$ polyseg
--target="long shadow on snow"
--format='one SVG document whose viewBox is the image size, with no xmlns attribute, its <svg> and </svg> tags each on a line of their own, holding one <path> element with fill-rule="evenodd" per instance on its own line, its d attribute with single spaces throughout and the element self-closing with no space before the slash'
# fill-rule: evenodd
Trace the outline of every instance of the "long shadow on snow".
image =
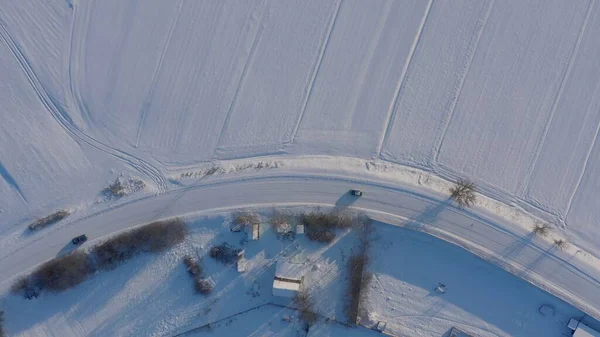
<svg viewBox="0 0 600 337">
<path fill-rule="evenodd" d="M 129 281 L 139 273 L 156 257 L 152 254 L 141 254 L 109 271 L 102 271 L 93 275 L 87 280 L 73 288 L 59 293 L 43 292 L 39 298 L 28 300 L 20 296 L 8 295 L 5 299 L 5 307 L 8 313 L 19 313 L 19 319 L 7 319 L 7 329 L 10 334 L 16 335 L 50 319 L 57 315 L 64 315 L 68 317 L 76 317 L 76 321 L 82 321 L 107 305 Z"/>
</svg>

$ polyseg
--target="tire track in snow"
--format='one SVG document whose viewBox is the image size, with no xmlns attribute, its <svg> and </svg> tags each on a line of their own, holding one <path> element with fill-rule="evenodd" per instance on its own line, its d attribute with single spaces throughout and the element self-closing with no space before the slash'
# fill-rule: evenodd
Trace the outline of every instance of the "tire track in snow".
<svg viewBox="0 0 600 337">
<path fill-rule="evenodd" d="M 590 0 L 584 19 L 581 26 L 574 46 L 571 52 L 567 67 L 561 79 L 558 90 L 550 110 L 550 114 L 546 122 L 541 136 L 537 143 L 533 158 L 526 172 L 522 187 L 516 195 L 522 198 L 525 198 L 524 194 L 528 190 L 530 183 L 532 174 L 535 172 L 541 152 L 558 106 L 567 82 L 570 78 L 571 72 L 578 54 L 581 42 L 586 31 L 588 24 L 595 2 L 595 0 Z"/>
<path fill-rule="evenodd" d="M 243 67 L 242 73 L 238 81 L 234 94 L 227 111 L 225 121 L 224 121 L 220 132 L 216 139 L 218 139 L 216 148 L 213 152 L 213 157 L 218 149 L 222 148 L 221 144 L 223 140 L 223 135 L 228 125 L 231 118 L 231 114 L 237 102 L 238 97 L 247 75 L 248 70 L 256 52 L 256 48 L 261 39 L 264 28 L 264 21 L 267 16 L 268 8 L 268 1 L 264 0 L 261 5 L 266 7 L 262 9 L 262 12 L 258 20 L 257 29 L 252 41 L 251 47 Z"/>
<path fill-rule="evenodd" d="M 182 6 L 183 4 L 183 0 L 181 0 L 178 6 L 176 14 L 170 26 L 166 41 L 161 52 L 158 63 L 156 67 L 151 81 L 151 85 L 147 95 L 143 102 L 141 115 L 138 124 L 136 133 L 134 146 L 138 147 L 142 129 L 143 127 L 150 104 L 150 100 L 153 98 L 157 79 L 161 70 L 164 58 L 171 41 L 172 35 L 180 15 Z"/>
<path fill-rule="evenodd" d="M 471 54 L 466 62 L 464 74 L 460 79 L 457 91 L 452 103 L 446 119 L 441 127 L 442 131 L 439 136 L 432 162 L 433 165 L 437 164 L 442 145 L 444 140 L 452 118 L 466 79 L 470 70 L 475 54 L 484 31 L 493 10 L 495 4 L 495 0 L 492 0 L 488 10 L 485 15 L 479 31 L 476 36 Z"/>
<path fill-rule="evenodd" d="M 129 165 L 152 180 L 158 189 L 158 193 L 166 192 L 167 186 L 166 179 L 159 170 L 148 163 L 125 152 L 111 147 L 98 141 L 90 136 L 84 133 L 76 126 L 68 115 L 52 98 L 45 89 L 37 77 L 31 66 L 21 50 L 7 30 L 3 21 L 0 21 L 0 37 L 4 42 L 17 61 L 31 86 L 45 108 L 64 130 L 73 138 L 105 153 L 113 156 Z"/>
<path fill-rule="evenodd" d="M 344 0 L 340 0 L 337 5 L 330 19 L 323 43 L 322 44 L 320 52 L 317 54 L 317 58 L 312 71 L 312 75 L 309 81 L 308 86 L 306 92 L 305 98 L 302 105 L 300 114 L 294 127 L 290 141 L 288 143 L 293 143 L 300 125 L 304 117 L 307 105 L 312 94 L 315 81 L 321 68 L 321 64 L 331 37 L 336 22 L 338 17 L 339 11 L 341 7 Z"/>
<path fill-rule="evenodd" d="M 158 189 L 157 195 L 163 193 L 167 190 L 167 182 L 162 172 L 149 163 L 128 153 L 105 144 L 86 134 L 74 124 L 66 112 L 59 108 L 59 105 L 52 103 L 48 109 L 63 128 L 76 138 L 85 143 L 124 162 L 150 179 Z M 81 57 L 81 43 L 77 43 L 77 48 L 74 48 L 77 22 L 77 13 L 79 6 L 75 5 L 73 11 L 73 19 L 71 28 L 69 57 L 68 68 L 68 78 L 71 97 L 76 104 L 76 107 L 83 116 L 90 116 L 90 112 L 83 98 L 78 86 L 73 82 L 73 74 L 75 73 L 77 78 L 78 71 L 80 67 L 78 62 Z M 87 36 L 87 30 L 88 26 L 86 23 L 86 28 L 82 36 Z M 35 73 L 31 70 L 32 75 L 38 83 Z M 87 16 L 85 22 L 89 23 Z M 40 82 L 39 88 L 43 89 Z"/>
<path fill-rule="evenodd" d="M 568 202 L 568 206 L 565 212 L 564 219 L 565 221 L 571 209 L 573 201 L 578 190 L 582 182 L 588 167 L 589 162 L 591 158 L 591 154 L 593 153 L 594 149 L 598 143 L 598 139 L 600 138 L 600 124 L 599 124 L 596 131 L 593 143 L 590 147 L 585 159 L 585 163 L 582 171 L 579 177 L 577 184 L 572 193 L 570 197 Z M 597 86 L 596 94 L 599 92 L 600 86 L 600 82 Z"/>
<path fill-rule="evenodd" d="M 405 84 L 405 78 L 413 58 L 415 52 L 420 42 L 423 30 L 429 17 L 434 0 L 429 0 L 423 17 L 410 50 L 406 61 L 395 89 L 393 98 L 392 99 L 392 103 L 387 113 L 386 121 L 384 125 L 384 131 L 379 141 L 377 149 L 378 157 L 380 159 L 383 145 L 386 141 L 393 125 L 392 121 L 394 118 L 401 91 Z"/>
</svg>

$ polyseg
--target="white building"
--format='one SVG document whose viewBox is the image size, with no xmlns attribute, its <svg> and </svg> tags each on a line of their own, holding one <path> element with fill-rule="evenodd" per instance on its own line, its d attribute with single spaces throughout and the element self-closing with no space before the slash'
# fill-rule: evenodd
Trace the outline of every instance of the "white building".
<svg viewBox="0 0 600 337">
<path fill-rule="evenodd" d="M 600 332 L 597 331 L 578 321 L 572 318 L 569 322 L 568 327 L 572 330 L 574 330 L 573 337 L 600 337 Z"/>
<path fill-rule="evenodd" d="M 273 285 L 273 295 L 279 297 L 292 298 L 301 291 L 305 273 L 305 266 L 302 264 L 288 262 L 290 261 L 281 260 L 277 262 Z"/>
</svg>

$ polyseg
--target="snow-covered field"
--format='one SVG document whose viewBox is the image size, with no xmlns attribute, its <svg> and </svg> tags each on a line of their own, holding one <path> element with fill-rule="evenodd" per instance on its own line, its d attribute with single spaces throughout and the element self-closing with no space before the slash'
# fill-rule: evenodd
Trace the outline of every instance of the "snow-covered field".
<svg viewBox="0 0 600 337">
<path fill-rule="evenodd" d="M 419 0 L 204 1 L 114 0 L 0 0 L 0 259 L 2 282 L 55 255 L 74 233 L 85 230 L 92 238 L 180 211 L 189 214 L 203 197 L 200 191 L 189 201 L 190 191 L 206 178 L 222 181 L 248 174 L 265 177 L 283 162 L 308 174 L 322 171 L 324 161 L 346 175 L 346 186 L 369 176 L 353 165 L 362 162 L 369 174 L 386 174 L 387 184 L 398 186 L 407 183 L 405 171 L 419 168 L 418 186 L 433 189 L 447 184 L 428 185 L 429 180 L 468 177 L 476 182 L 482 194 L 476 215 L 490 214 L 499 230 L 482 233 L 526 238 L 530 220 L 526 212 L 554 223 L 554 238 L 566 238 L 573 249 L 558 253 L 539 243 L 533 251 L 555 255 L 571 274 L 551 274 L 552 268 L 538 266 L 538 275 L 523 277 L 600 314 L 600 299 L 588 289 L 600 289 L 600 228 L 600 150 L 597 145 L 600 131 L 600 6 L 596 0 L 423 1 Z M 316 197 L 316 190 L 293 185 L 301 195 L 286 197 L 281 184 L 260 184 L 262 203 L 286 202 L 336 204 L 333 193 Z M 488 247 L 489 237 L 469 235 L 447 217 L 443 223 L 455 231 L 446 237 L 489 257 L 504 251 L 507 239 Z M 115 200 L 104 196 L 101 191 L 119 177 L 145 180 L 146 189 Z M 24 232 L 29 222 L 63 208 L 75 213 L 51 229 L 31 235 Z M 419 214 L 424 203 L 417 202 L 403 209 L 386 205 L 386 200 L 369 200 L 362 206 L 408 218 Z M 217 194 L 219 199 L 205 201 L 216 208 L 254 203 L 250 189 L 239 195 Z M 574 273 L 590 288 L 570 285 Z M 115 223 L 104 224 L 96 217 L 106 212 Z M 342 185 L 332 182 L 331 189 L 340 192 Z M 298 170 L 286 171 L 292 181 Z M 434 198 L 444 198 L 439 187 Z"/>
</svg>

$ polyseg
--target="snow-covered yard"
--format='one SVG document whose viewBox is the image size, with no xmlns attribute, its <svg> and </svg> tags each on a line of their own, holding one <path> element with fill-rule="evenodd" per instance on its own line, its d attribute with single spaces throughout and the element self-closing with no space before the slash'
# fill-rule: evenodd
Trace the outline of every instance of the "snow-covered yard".
<svg viewBox="0 0 600 337">
<path fill-rule="evenodd" d="M 189 331 L 198 336 L 210 335 L 265 336 L 272 334 L 288 336 L 304 336 L 304 326 L 296 311 L 281 306 L 294 305 L 291 299 L 271 295 L 277 262 L 293 264 L 303 270 L 303 286 L 308 292 L 320 317 L 307 336 L 336 336 L 340 334 L 365 337 L 378 334 L 365 328 L 349 329 L 333 321 L 328 323 L 324 319 L 346 322 L 348 276 L 347 267 L 348 258 L 359 251 L 358 230 L 338 230 L 336 240 L 329 244 L 310 242 L 305 235 L 297 235 L 294 240 L 281 238 L 266 222 L 272 210 L 261 210 L 260 238 L 255 241 L 249 239 L 246 232 L 231 232 L 231 214 L 190 217 L 190 233 L 184 242 L 162 254 L 146 254 L 138 256 L 113 270 L 99 273 L 75 288 L 58 294 L 44 293 L 40 298 L 29 300 L 11 295 L 3 296 L 2 305 L 6 312 L 6 328 L 10 336 L 170 336 Z M 367 315 L 361 322 L 370 328 L 380 321 L 387 322 L 387 332 L 401 336 L 438 337 L 456 327 L 480 336 L 565 336 L 567 319 L 584 317 L 580 311 L 508 273 L 455 246 L 423 233 L 377 222 L 372 227 L 368 272 L 374 276 L 367 291 L 367 303 L 360 303 Z M 205 275 L 216 283 L 210 296 L 195 294 L 192 281 L 182 262 L 184 255 L 199 260 Z M 224 242 L 244 250 L 245 272 L 239 273 L 235 264 L 224 265 L 209 257 L 210 248 Z M 554 316 L 543 316 L 537 311 L 541 305 L 551 306 Z M 435 290 L 439 282 L 445 285 L 447 293 L 441 294 Z M 292 208 L 293 212 L 307 211 L 307 208 Z M 213 322 L 210 327 L 198 328 Z"/>
<path fill-rule="evenodd" d="M 101 272 L 77 287 L 58 294 L 44 293 L 38 299 L 28 300 L 21 297 L 10 295 L 5 296 L 2 306 L 6 312 L 6 328 L 10 336 L 168 336 L 200 326 L 266 303 L 275 303 L 281 305 L 292 305 L 292 299 L 272 297 L 272 287 L 277 263 L 285 261 L 296 264 L 303 269 L 304 280 L 303 285 L 314 300 L 319 314 L 344 321 L 344 294 L 346 290 L 345 273 L 345 259 L 351 254 L 357 240 L 355 233 L 350 231 L 339 231 L 336 240 L 329 244 L 311 242 L 304 236 L 297 236 L 295 240 L 282 239 L 265 223 L 261 223 L 261 235 L 258 241 L 248 240 L 246 232 L 234 232 L 230 231 L 231 215 L 195 218 L 191 220 L 190 233 L 185 242 L 163 254 L 155 255 L 140 255 L 111 271 Z M 243 248 L 246 261 L 246 272 L 240 274 L 234 265 L 223 265 L 207 255 L 211 247 L 224 242 L 238 248 Z M 199 259 L 205 275 L 215 281 L 215 287 L 210 295 L 206 296 L 194 293 L 193 283 L 182 262 L 186 255 Z"/>
<path fill-rule="evenodd" d="M 570 330 L 566 327 L 570 318 L 583 318 L 584 314 L 570 305 L 458 247 L 423 233 L 380 223 L 374 227 L 374 239 L 370 250 L 371 264 L 368 269 L 374 275 L 368 293 L 368 301 L 365 307 L 370 316 L 363 319 L 366 325 L 385 321 L 390 332 L 397 335 L 420 337 L 441 336 L 455 327 L 480 337 L 504 336 L 527 337 L 537 336 L 552 337 L 569 336 Z M 553 309 L 553 314 L 545 316 L 538 311 L 543 304 Z"/>
</svg>

